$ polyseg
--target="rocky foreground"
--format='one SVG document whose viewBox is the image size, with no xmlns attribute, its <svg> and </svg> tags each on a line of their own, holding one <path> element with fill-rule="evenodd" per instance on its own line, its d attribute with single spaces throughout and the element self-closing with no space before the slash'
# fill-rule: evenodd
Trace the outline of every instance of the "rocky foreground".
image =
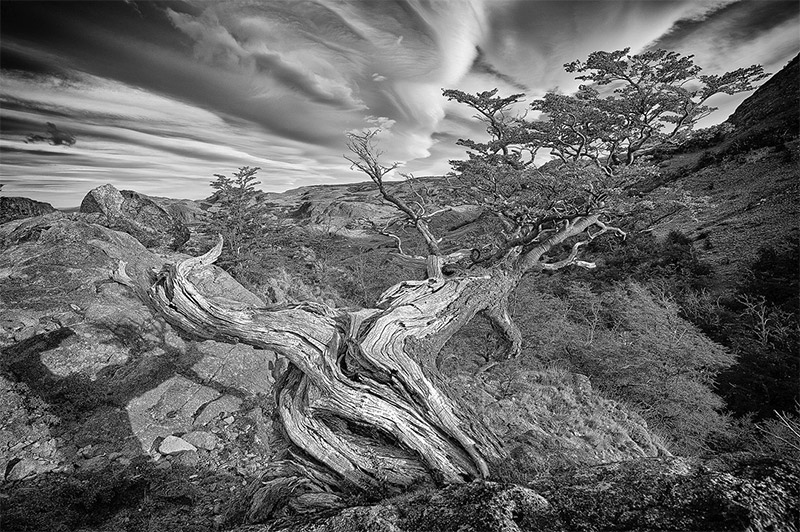
<svg viewBox="0 0 800 532">
<path fill-rule="evenodd" d="M 189 237 L 183 220 L 146 197 L 105 187 L 90 192 L 80 214 L 49 213 L 0 225 L 0 346 L 0 459 L 2 530 L 211 530 L 241 527 L 245 530 L 496 531 L 553 530 L 797 530 L 800 471 L 796 463 L 743 455 L 710 461 L 672 457 L 640 417 L 595 392 L 586 378 L 579 375 L 529 375 L 523 390 L 500 389 L 491 370 L 476 378 L 453 381 L 476 403 L 511 455 L 548 474 L 517 477 L 517 485 L 506 481 L 424 488 L 398 497 L 354 493 L 350 508 L 322 515 L 299 514 L 287 507 L 283 518 L 259 525 L 260 515 L 271 513 L 259 496 L 263 466 L 284 451 L 272 427 L 272 385 L 282 365 L 272 352 L 188 337 L 155 315 L 136 292 L 112 279 L 121 259 L 132 277 L 145 280 L 165 264 L 185 257 L 173 249 Z M 259 306 L 265 303 L 217 268 L 196 281 L 203 291 Z"/>
</svg>

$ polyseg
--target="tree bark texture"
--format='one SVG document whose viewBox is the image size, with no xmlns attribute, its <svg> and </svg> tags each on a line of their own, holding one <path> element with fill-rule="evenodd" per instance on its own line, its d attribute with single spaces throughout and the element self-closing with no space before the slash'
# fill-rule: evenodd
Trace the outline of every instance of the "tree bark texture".
<svg viewBox="0 0 800 532">
<path fill-rule="evenodd" d="M 477 313 L 486 310 L 501 330 L 518 335 L 518 330 L 509 329 L 506 295 L 517 282 L 502 272 L 451 279 L 436 278 L 400 283 L 385 292 L 375 308 L 349 311 L 312 303 L 255 308 L 233 301 L 203 296 L 191 279 L 214 262 L 221 249 L 221 242 L 207 254 L 165 267 L 146 296 L 173 324 L 200 337 L 242 342 L 278 353 L 290 362 L 276 384 L 277 415 L 286 438 L 291 444 L 289 453 L 266 472 L 259 491 L 261 520 L 287 504 L 296 510 L 336 505 L 342 491 L 355 488 L 369 492 L 393 493 L 418 484 L 467 481 L 490 476 L 487 464 L 503 455 L 500 444 L 478 419 L 473 419 L 449 396 L 436 368 L 437 355 L 447 341 Z M 518 336 L 509 340 L 513 349 L 519 348 Z"/>
</svg>

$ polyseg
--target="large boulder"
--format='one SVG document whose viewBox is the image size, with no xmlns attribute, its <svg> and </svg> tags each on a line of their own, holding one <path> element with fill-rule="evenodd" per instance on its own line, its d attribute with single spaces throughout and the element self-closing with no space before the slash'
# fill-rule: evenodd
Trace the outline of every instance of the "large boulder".
<svg viewBox="0 0 800 532">
<path fill-rule="evenodd" d="M 149 197 L 168 212 L 176 219 L 188 226 L 196 225 L 205 221 L 207 214 L 201 207 L 200 203 L 192 200 L 184 199 L 177 199 L 162 197 Z"/>
<path fill-rule="evenodd" d="M 124 190 L 120 191 L 107 183 L 90 191 L 84 198 L 80 207 L 80 213 L 99 215 L 98 223 L 107 227 L 125 232 L 133 236 L 147 248 L 162 247 L 176 250 L 189 240 L 190 234 L 186 226 L 154 201 L 146 196 L 133 191 Z"/>
<path fill-rule="evenodd" d="M 56 210 L 48 203 L 34 200 L 22 197 L 0 197 L 0 224 L 15 220 L 52 213 Z"/>
</svg>

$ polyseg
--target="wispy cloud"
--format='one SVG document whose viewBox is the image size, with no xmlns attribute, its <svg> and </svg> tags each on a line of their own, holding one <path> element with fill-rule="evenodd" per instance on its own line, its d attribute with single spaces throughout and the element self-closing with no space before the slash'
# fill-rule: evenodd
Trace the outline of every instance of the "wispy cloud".
<svg viewBox="0 0 800 532">
<path fill-rule="evenodd" d="M 484 134 L 468 110 L 442 98 L 442 87 L 477 91 L 498 87 L 504 94 L 523 91 L 535 98 L 550 88 L 572 91 L 578 84 L 561 66 L 596 49 L 667 47 L 698 55 L 698 63 L 713 72 L 756 62 L 782 65 L 798 51 L 796 3 L 773 0 L 667 0 L 652 2 L 633 0 L 572 1 L 564 0 L 271 0 L 265 3 L 251 0 L 191 1 L 175 2 L 0 2 L 2 33 L 0 177 L 8 185 L 3 192 L 53 200 L 60 205 L 76 205 L 90 187 L 105 182 L 154 194 L 200 197 L 207 195 L 209 176 L 244 165 L 261 166 L 263 188 L 277 190 L 308 184 L 362 180 L 343 158 L 346 131 L 379 125 L 386 159 L 403 163 L 401 170 L 421 175 L 446 172 L 448 160 L 464 154 L 454 140 Z M 24 135 L 41 130 L 47 120 L 76 134 L 79 143 L 71 148 L 23 143 Z"/>
</svg>

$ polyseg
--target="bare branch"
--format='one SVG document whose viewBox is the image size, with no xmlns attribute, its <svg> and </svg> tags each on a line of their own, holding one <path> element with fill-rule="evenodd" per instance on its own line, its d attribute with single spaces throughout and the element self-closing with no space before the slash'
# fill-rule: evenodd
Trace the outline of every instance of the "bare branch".
<svg viewBox="0 0 800 532">
<path fill-rule="evenodd" d="M 597 265 L 593 262 L 583 261 L 577 259 L 579 248 L 589 242 L 589 240 L 577 242 L 573 245 L 569 256 L 563 260 L 552 263 L 540 263 L 540 265 L 543 270 L 554 271 L 564 268 L 571 265 L 575 265 L 589 269 L 594 269 Z"/>
<path fill-rule="evenodd" d="M 438 245 L 441 240 L 436 238 L 431 231 L 426 221 L 423 217 L 424 207 L 420 205 L 421 212 L 417 212 L 402 199 L 389 192 L 385 186 L 383 179 L 386 174 L 398 167 L 400 163 L 394 163 L 390 166 L 384 166 L 378 161 L 382 152 L 375 145 L 374 138 L 380 130 L 375 130 L 363 133 L 349 132 L 347 146 L 357 156 L 353 158 L 346 155 L 343 157 L 352 163 L 352 167 L 357 168 L 367 174 L 377 186 L 382 197 L 400 210 L 415 227 L 425 240 L 429 254 L 436 256 L 442 255 Z M 416 191 L 412 187 L 412 191 L 422 199 Z M 436 277 L 440 276 L 442 272 L 437 272 Z"/>
<path fill-rule="evenodd" d="M 627 233 L 621 229 L 617 227 L 608 225 L 598 219 L 594 224 L 602 229 L 598 232 L 593 234 L 587 228 L 587 232 L 590 241 L 597 237 L 608 232 L 612 232 L 617 234 L 619 236 L 624 240 L 626 239 Z"/>
<path fill-rule="evenodd" d="M 608 225 L 600 220 L 600 213 L 565 220 L 557 232 L 539 243 L 521 256 L 516 267 L 523 273 L 531 269 L 557 270 L 571 264 L 590 269 L 596 267 L 595 263 L 577 260 L 577 254 L 579 247 L 607 232 L 613 232 L 625 239 L 627 235 L 624 231 L 616 227 Z M 546 254 L 555 246 L 583 233 L 587 233 L 588 239 L 575 244 L 569 257 L 563 261 L 559 261 L 555 263 L 545 263 L 541 262 L 542 257 Z M 600 226 L 600 231 L 593 234 L 588 231 L 593 226 Z"/>
<path fill-rule="evenodd" d="M 376 232 L 380 234 L 391 238 L 395 240 L 397 249 L 399 253 L 405 255 L 405 253 L 402 247 L 402 242 L 401 238 L 397 234 L 389 232 L 389 227 L 394 224 L 397 220 L 392 220 L 388 222 L 383 228 L 379 228 L 379 227 L 375 222 L 370 220 L 373 228 Z"/>
<path fill-rule="evenodd" d="M 453 210 L 453 208 L 448 206 L 437 210 L 431 213 L 421 216 L 421 218 L 428 220 L 436 216 Z"/>
</svg>

